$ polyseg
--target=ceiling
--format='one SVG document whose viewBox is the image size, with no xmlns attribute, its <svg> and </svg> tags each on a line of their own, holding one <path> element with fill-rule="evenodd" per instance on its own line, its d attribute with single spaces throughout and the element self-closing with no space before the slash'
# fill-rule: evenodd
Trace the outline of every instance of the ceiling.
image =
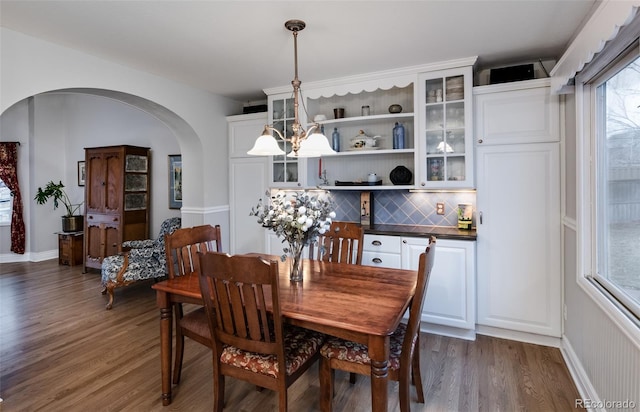
<svg viewBox="0 0 640 412">
<path fill-rule="evenodd" d="M 291 33 L 284 28 L 284 21 L 291 19 L 303 19 L 308 25 L 298 36 L 299 79 L 304 83 L 314 81 L 474 56 L 478 56 L 478 66 L 484 68 L 544 60 L 558 60 L 600 0 L 528 0 L 316 1 L 261 1 L 221 0 L 189 1 L 185 0 L 109 1 L 50 1 L 0 0 L 0 26 L 83 51 L 90 54 L 241 101 L 264 100 L 262 89 L 288 85 L 293 77 L 293 41 Z"/>
</svg>

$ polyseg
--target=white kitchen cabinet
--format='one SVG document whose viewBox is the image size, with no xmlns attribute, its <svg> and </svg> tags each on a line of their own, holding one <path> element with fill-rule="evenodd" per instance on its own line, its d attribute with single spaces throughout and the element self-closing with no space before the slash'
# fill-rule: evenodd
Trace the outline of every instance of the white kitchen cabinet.
<svg viewBox="0 0 640 412">
<path fill-rule="evenodd" d="M 527 81 L 478 87 L 474 88 L 475 130 L 476 145 L 531 143 L 559 141 L 559 103 L 557 95 L 551 95 L 549 87 L 549 79 L 540 79 Z"/>
<path fill-rule="evenodd" d="M 363 252 L 362 265 L 375 266 L 393 268 L 402 268 L 402 263 L 401 255 L 402 249 L 401 237 L 369 234 L 365 234 L 363 244 Z"/>
<path fill-rule="evenodd" d="M 269 179 L 271 187 L 288 188 L 297 188 L 306 186 L 306 159 L 289 157 L 285 155 L 268 156 L 270 162 Z M 294 120 L 294 101 L 291 92 L 268 96 L 269 118 L 269 123 L 285 137 L 288 138 L 293 134 L 292 127 Z M 291 144 L 282 140 L 274 133 L 276 139 L 281 149 L 288 153 L 291 151 Z M 299 110 L 300 117 L 299 122 L 303 125 L 306 120 L 303 110 Z M 262 132 L 262 128 L 257 132 L 256 137 Z"/>
<path fill-rule="evenodd" d="M 483 326 L 494 328 L 491 333 L 509 337 L 509 330 L 555 337 L 561 337 L 561 296 L 562 285 L 560 251 L 560 164 L 557 122 L 557 113 L 548 112 L 557 110 L 557 96 L 549 96 L 549 87 L 528 88 L 529 82 L 494 88 L 482 86 L 475 107 L 481 109 L 476 117 L 484 129 L 492 132 L 485 136 L 478 134 L 480 141 L 476 146 L 477 206 L 478 323 L 480 333 Z M 499 102 L 500 110 L 486 110 L 490 102 Z M 513 139 L 509 135 L 509 128 L 513 128 Z M 540 134 L 528 134 L 536 129 Z M 557 141 L 542 143 L 552 139 Z"/>
<path fill-rule="evenodd" d="M 472 67 L 464 67 L 419 74 L 417 106 L 418 120 L 417 146 L 419 150 L 416 158 L 418 174 L 416 187 L 425 188 L 472 188 L 474 184 L 473 174 L 472 109 Z"/>
<path fill-rule="evenodd" d="M 475 242 L 471 241 L 444 239 L 437 239 L 434 265 L 427 289 L 421 320 L 427 323 L 426 329 L 437 333 L 448 334 L 470 339 L 475 339 L 476 303 L 476 293 Z M 424 252 L 429 242 L 429 238 L 402 237 L 402 269 L 418 270 L 419 255 Z M 429 324 L 455 328 L 460 331 L 444 330 L 431 328 Z"/>
<path fill-rule="evenodd" d="M 267 157 L 251 156 L 246 154 L 251 148 L 267 121 L 266 113 L 227 116 L 229 141 L 229 181 L 230 219 L 229 248 L 222 248 L 232 254 L 267 251 L 263 234 L 264 229 L 257 223 L 257 218 L 249 216 L 252 207 L 256 206 L 260 198 L 264 197 L 268 186 L 268 174 L 269 162 Z"/>
</svg>

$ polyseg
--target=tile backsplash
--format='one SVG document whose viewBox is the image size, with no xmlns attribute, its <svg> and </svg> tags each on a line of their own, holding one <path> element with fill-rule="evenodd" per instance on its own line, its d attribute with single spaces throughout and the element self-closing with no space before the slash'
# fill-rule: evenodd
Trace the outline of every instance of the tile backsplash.
<svg viewBox="0 0 640 412">
<path fill-rule="evenodd" d="M 475 192 L 424 192 L 415 193 L 399 190 L 386 190 L 382 191 L 371 191 L 373 199 L 373 224 L 425 225 L 434 226 L 457 226 L 457 214 L 458 204 L 469 203 L 473 205 L 474 215 L 473 223 L 475 227 L 475 208 L 476 196 Z M 360 221 L 360 191 L 332 191 L 331 196 L 336 206 L 336 220 Z M 437 203 L 444 203 L 444 215 L 437 215 Z"/>
</svg>

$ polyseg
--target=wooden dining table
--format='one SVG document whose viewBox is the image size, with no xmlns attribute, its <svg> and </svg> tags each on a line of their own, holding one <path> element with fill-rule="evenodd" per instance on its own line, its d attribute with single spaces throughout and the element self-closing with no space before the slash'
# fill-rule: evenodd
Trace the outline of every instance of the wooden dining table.
<svg viewBox="0 0 640 412">
<path fill-rule="evenodd" d="M 268 260 L 277 260 L 279 264 L 280 305 L 285 322 L 345 339 L 367 344 L 371 361 L 371 399 L 373 411 L 388 411 L 388 379 L 389 337 L 399 324 L 414 294 L 417 275 L 416 271 L 316 261 L 306 259 L 303 263 L 304 281 L 292 283 L 289 279 L 289 262 L 280 262 L 279 256 L 259 255 Z M 198 275 L 192 274 L 162 281 L 151 286 L 157 293 L 157 304 L 160 310 L 162 392 L 163 405 L 171 404 L 172 328 L 172 307 L 174 302 L 202 304 Z M 320 399 L 321 411 L 330 410 L 332 399 Z"/>
</svg>

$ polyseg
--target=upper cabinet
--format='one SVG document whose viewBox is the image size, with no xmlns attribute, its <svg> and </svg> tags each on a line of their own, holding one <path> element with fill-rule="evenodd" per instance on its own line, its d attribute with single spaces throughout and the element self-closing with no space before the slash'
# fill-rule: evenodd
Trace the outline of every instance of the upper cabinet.
<svg viewBox="0 0 640 412">
<path fill-rule="evenodd" d="M 419 74 L 418 86 L 418 117 L 419 131 L 418 138 L 420 150 L 417 157 L 419 175 L 417 187 L 422 188 L 470 188 L 474 187 L 473 170 L 472 113 L 472 67 L 466 67 Z"/>
<path fill-rule="evenodd" d="M 471 98 L 473 58 L 311 83 L 303 85 L 299 110 L 300 122 L 307 130 L 316 122 L 337 153 L 319 158 L 289 158 L 285 156 L 272 156 L 271 161 L 271 186 L 276 187 L 320 187 L 332 189 L 362 190 L 452 188 L 473 187 Z M 290 137 L 294 114 L 291 86 L 264 90 L 268 97 L 270 121 L 276 129 Z M 290 150 L 283 141 L 280 146 L 285 150 Z"/>
<path fill-rule="evenodd" d="M 475 138 L 478 145 L 554 142 L 559 141 L 559 101 L 556 95 L 552 95 L 549 91 L 550 79 L 538 79 L 521 82 L 477 87 L 473 90 L 475 105 Z"/>
<path fill-rule="evenodd" d="M 301 187 L 306 186 L 306 179 L 304 173 L 300 173 L 306 165 L 305 159 L 292 158 L 285 155 L 272 156 L 270 172 L 270 185 L 274 187 Z M 288 137 L 292 135 L 292 125 L 294 122 L 294 101 L 291 92 L 268 96 L 269 118 L 270 124 L 284 136 Z M 291 145 L 277 138 L 278 143 L 285 152 L 291 152 Z M 305 118 L 298 119 L 302 125 L 305 123 Z M 256 133 L 256 137 L 263 130 L 259 129 Z M 299 110 L 301 116 L 304 116 L 303 110 Z"/>
</svg>

